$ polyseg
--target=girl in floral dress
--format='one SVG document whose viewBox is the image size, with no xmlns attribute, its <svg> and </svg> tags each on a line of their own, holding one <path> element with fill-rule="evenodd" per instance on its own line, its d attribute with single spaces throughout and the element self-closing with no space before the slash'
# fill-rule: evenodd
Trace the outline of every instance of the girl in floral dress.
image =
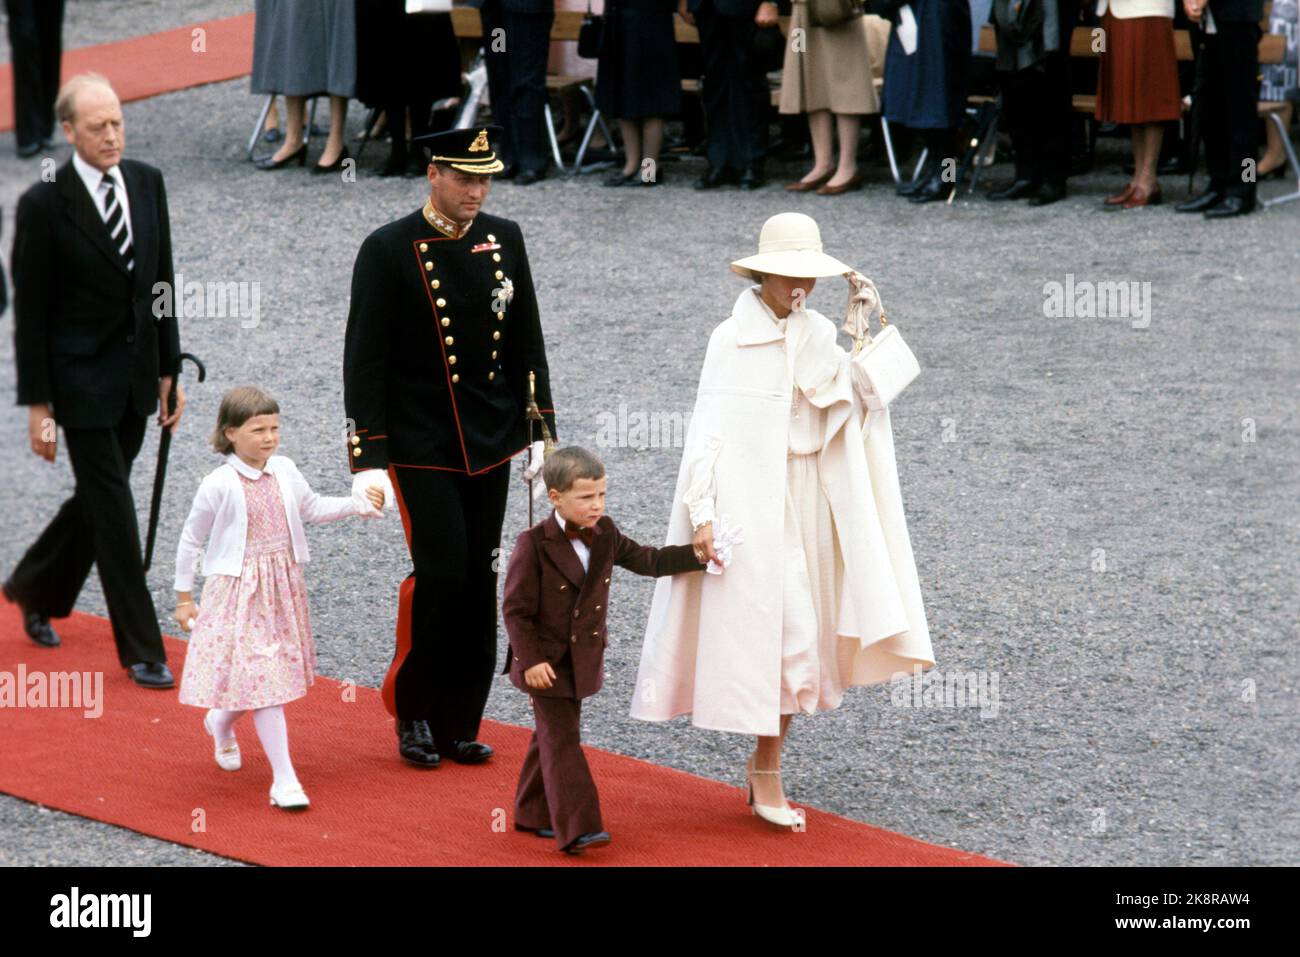
<svg viewBox="0 0 1300 957">
<path fill-rule="evenodd" d="M 208 708 L 203 725 L 214 741 L 216 763 L 225 770 L 236 771 L 242 765 L 233 725 L 249 711 L 273 772 L 270 803 L 281 808 L 302 809 L 310 805 L 290 760 L 284 705 L 305 695 L 315 676 L 315 655 L 301 564 L 309 560 L 302 522 L 324 523 L 355 515 L 381 517 L 385 491 L 371 487 L 353 497 L 321 497 L 313 492 L 290 458 L 274 455 L 279 442 L 279 408 L 274 398 L 256 387 L 243 385 L 224 394 L 211 444 L 227 460 L 202 481 L 181 535 L 176 562 L 177 622 L 191 635 L 179 693 L 181 703 Z M 200 551 L 205 580 L 202 609 L 193 602 L 191 590 Z"/>
</svg>

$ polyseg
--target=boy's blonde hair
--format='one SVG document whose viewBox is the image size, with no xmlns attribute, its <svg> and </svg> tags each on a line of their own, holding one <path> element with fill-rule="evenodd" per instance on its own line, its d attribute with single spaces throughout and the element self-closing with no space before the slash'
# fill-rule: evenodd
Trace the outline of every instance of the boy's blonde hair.
<svg viewBox="0 0 1300 957">
<path fill-rule="evenodd" d="M 260 388 L 251 384 L 232 388 L 224 394 L 218 411 L 217 424 L 211 438 L 212 447 L 220 454 L 225 455 L 234 452 L 234 446 L 224 433 L 227 428 L 237 429 L 251 418 L 260 415 L 279 414 L 280 410 L 278 403 L 271 395 Z"/>
<path fill-rule="evenodd" d="M 546 459 L 542 471 L 542 477 L 547 489 L 562 492 L 569 490 L 577 479 L 600 479 L 606 474 L 603 464 L 599 458 L 584 448 L 575 445 L 554 450 Z"/>
</svg>

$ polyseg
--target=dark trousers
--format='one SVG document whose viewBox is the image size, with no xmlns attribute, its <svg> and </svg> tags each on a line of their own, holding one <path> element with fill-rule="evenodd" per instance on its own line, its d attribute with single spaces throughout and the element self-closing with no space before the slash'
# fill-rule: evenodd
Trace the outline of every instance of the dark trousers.
<svg viewBox="0 0 1300 957">
<path fill-rule="evenodd" d="M 55 125 L 54 106 L 59 86 L 64 0 L 5 0 L 13 70 L 15 126 L 16 140 L 19 147 L 38 144 L 53 135 Z"/>
<path fill-rule="evenodd" d="M 531 696 L 535 725 L 518 781 L 515 804 L 515 822 L 525 827 L 536 828 L 550 827 L 554 829 L 557 846 L 561 849 L 582 835 L 604 830 L 596 787 L 580 744 L 581 700 L 566 698 Z M 568 667 L 566 658 L 557 667 Z"/>
<path fill-rule="evenodd" d="M 407 648 L 393 679 L 397 716 L 402 721 L 427 720 L 438 745 L 476 739 L 495 669 L 497 633 L 497 570 L 501 533 L 511 468 L 505 464 L 475 476 L 435 469 L 390 467 L 414 569 L 409 616 L 398 614 L 409 622 L 409 634 L 398 634 L 399 655 Z"/>
<path fill-rule="evenodd" d="M 1217 33 L 1204 35 L 1204 82 L 1200 95 L 1200 127 L 1205 148 L 1211 188 L 1229 195 L 1252 199 L 1255 193 L 1255 179 L 1245 180 L 1243 161 L 1255 159 L 1258 146 L 1258 48 L 1261 32 L 1258 23 L 1230 21 L 1217 23 Z"/>
<path fill-rule="evenodd" d="M 1004 127 L 1011 137 L 1015 154 L 1015 178 L 1064 186 L 1070 167 L 1070 125 L 1072 117 L 1072 104 L 1067 68 L 1067 57 L 1061 52 L 1046 53 L 1042 69 L 1029 69 L 999 73 L 1002 88 Z"/>
<path fill-rule="evenodd" d="M 493 120 L 505 130 L 503 148 L 506 166 L 516 165 L 520 171 L 543 173 L 548 166 L 544 113 L 547 100 L 546 73 L 553 13 L 511 13 L 504 10 L 498 0 L 488 0 L 480 10 L 483 29 Z M 496 29 L 504 30 L 503 34 L 493 34 Z"/>
<path fill-rule="evenodd" d="M 704 63 L 702 95 L 707 127 L 707 155 L 710 168 L 743 170 L 762 161 L 762 143 L 765 138 L 769 96 L 762 56 L 755 54 L 755 33 L 757 29 L 752 16 L 733 17 L 720 14 L 709 0 L 694 14 L 699 31 Z"/>
<path fill-rule="evenodd" d="M 69 616 L 93 564 L 97 566 L 120 660 L 123 666 L 144 662 L 163 662 L 166 658 L 153 601 L 146 583 L 136 512 L 130 485 L 130 471 L 146 432 L 147 419 L 138 415 L 128 403 L 121 421 L 113 429 L 62 429 L 76 484 L 75 492 L 22 558 L 10 579 L 14 594 L 35 611 L 54 619 Z"/>
</svg>

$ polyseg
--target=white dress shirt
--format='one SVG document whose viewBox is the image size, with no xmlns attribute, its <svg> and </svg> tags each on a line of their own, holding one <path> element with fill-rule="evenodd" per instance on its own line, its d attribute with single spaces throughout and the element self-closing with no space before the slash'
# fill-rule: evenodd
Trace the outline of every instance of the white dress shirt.
<svg viewBox="0 0 1300 957">
<path fill-rule="evenodd" d="M 115 193 L 124 213 L 127 235 L 133 246 L 134 242 L 132 227 L 130 203 L 125 183 L 119 166 L 113 166 L 106 175 L 85 161 L 74 150 L 73 165 L 95 204 L 102 221 L 105 217 L 107 196 L 103 184 L 104 175 L 111 177 L 115 186 Z"/>
<path fill-rule="evenodd" d="M 576 552 L 585 572 L 589 569 L 590 549 L 580 538 L 570 539 L 570 542 Z M 565 531 L 566 525 L 565 520 L 556 509 L 555 513 L 557 522 L 562 532 Z"/>
</svg>

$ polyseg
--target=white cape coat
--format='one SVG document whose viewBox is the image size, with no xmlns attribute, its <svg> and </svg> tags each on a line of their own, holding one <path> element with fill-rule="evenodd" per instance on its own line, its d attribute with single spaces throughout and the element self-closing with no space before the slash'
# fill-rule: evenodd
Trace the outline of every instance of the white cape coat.
<svg viewBox="0 0 1300 957">
<path fill-rule="evenodd" d="M 631 709 L 634 718 L 659 722 L 689 712 L 695 725 L 721 731 L 770 736 L 779 735 L 784 507 L 792 376 L 783 346 L 796 349 L 810 337 L 813 323 L 832 324 L 821 314 L 808 309 L 806 323 L 792 326 L 789 344 L 751 289 L 744 290 L 730 315 L 710 337 L 675 491 L 666 545 L 690 543 L 693 531 L 684 495 L 699 461 L 715 455 L 716 514 L 743 528 L 744 542 L 734 548 L 732 563 L 721 575 L 695 574 L 657 579 Z M 888 410 L 872 411 L 864 429 L 865 406 L 852 385 L 851 357 L 836 345 L 841 357 L 832 380 L 807 398 L 827 411 L 818 469 L 832 512 L 843 573 L 837 575 L 841 672 L 849 685 L 872 685 L 935 663 L 901 498 Z"/>
</svg>

